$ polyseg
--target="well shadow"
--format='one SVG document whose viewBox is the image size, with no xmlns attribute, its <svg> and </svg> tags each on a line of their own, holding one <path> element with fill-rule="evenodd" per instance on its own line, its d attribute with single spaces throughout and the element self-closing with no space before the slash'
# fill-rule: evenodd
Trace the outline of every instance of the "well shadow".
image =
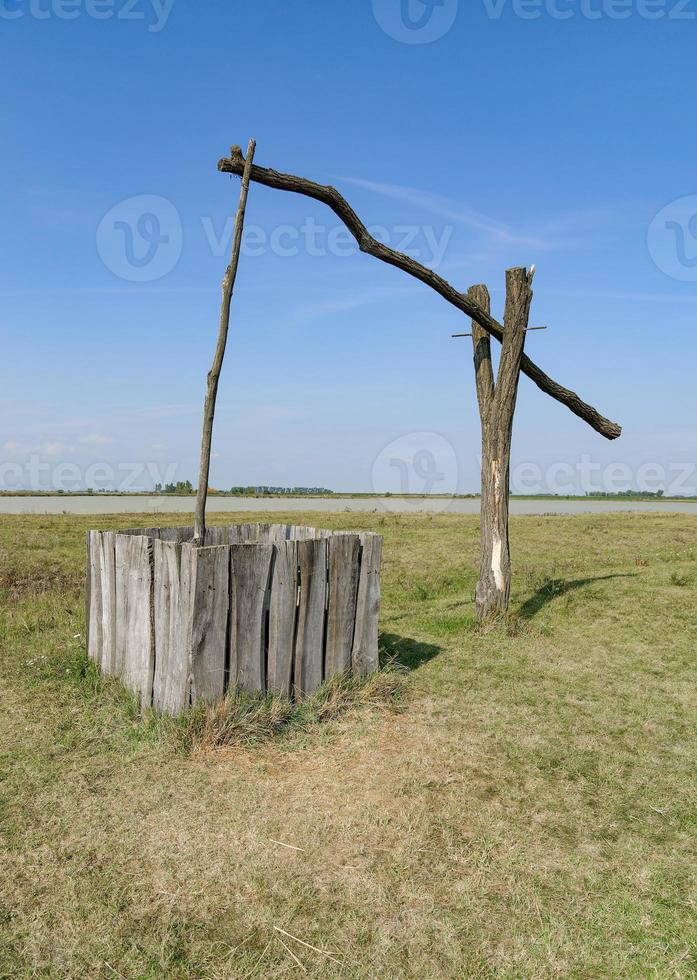
<svg viewBox="0 0 697 980">
<path fill-rule="evenodd" d="M 379 653 L 381 666 L 389 662 L 395 663 L 410 671 L 417 669 L 442 652 L 442 648 L 432 644 L 423 643 L 415 640 L 390 633 L 379 633 Z"/>
<path fill-rule="evenodd" d="M 620 578 L 637 577 L 632 573 L 618 573 L 607 575 L 573 580 L 549 579 L 528 599 L 521 605 L 518 612 L 521 618 L 532 619 L 546 604 L 575 590 L 594 583 Z"/>
</svg>

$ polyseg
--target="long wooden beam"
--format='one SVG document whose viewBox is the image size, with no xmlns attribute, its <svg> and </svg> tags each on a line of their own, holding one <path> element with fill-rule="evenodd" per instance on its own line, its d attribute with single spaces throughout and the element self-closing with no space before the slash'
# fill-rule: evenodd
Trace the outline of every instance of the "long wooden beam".
<svg viewBox="0 0 697 980">
<path fill-rule="evenodd" d="M 251 180 L 274 189 L 297 193 L 314 199 L 328 206 L 346 226 L 356 240 L 360 250 L 402 270 L 432 288 L 451 304 L 481 325 L 489 334 L 501 342 L 504 328 L 497 320 L 435 272 L 406 255 L 388 247 L 371 236 L 365 226 L 342 195 L 333 187 L 318 184 L 301 177 L 282 173 L 254 164 L 251 171 Z M 608 440 L 618 439 L 622 430 L 620 425 L 604 417 L 594 408 L 582 400 L 579 395 L 554 381 L 526 355 L 522 357 L 521 369 L 541 390 L 567 407 Z M 232 146 L 230 157 L 221 159 L 218 164 L 218 171 L 240 175 L 244 172 L 245 160 L 240 146 Z"/>
</svg>

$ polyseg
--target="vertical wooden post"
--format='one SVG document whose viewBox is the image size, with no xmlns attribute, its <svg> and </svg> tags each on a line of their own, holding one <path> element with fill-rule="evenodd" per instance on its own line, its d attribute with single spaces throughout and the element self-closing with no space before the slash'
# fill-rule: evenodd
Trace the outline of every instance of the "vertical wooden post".
<svg viewBox="0 0 697 980">
<path fill-rule="evenodd" d="M 509 539 L 509 484 L 512 429 L 525 338 L 532 295 L 531 285 L 534 272 L 521 268 L 514 268 L 506 271 L 506 299 L 502 348 L 497 378 L 494 384 L 489 335 L 478 323 L 472 320 L 472 333 L 477 392 L 482 432 L 480 572 L 475 601 L 477 616 L 482 620 L 507 610 L 509 604 L 511 571 Z M 489 294 L 485 286 L 477 285 L 468 290 L 468 296 L 488 313 L 489 309 Z"/>
<path fill-rule="evenodd" d="M 207 388 L 204 406 L 203 429 L 201 448 L 200 467 L 194 526 L 194 542 L 200 545 L 204 544 L 205 530 L 205 513 L 210 465 L 212 433 L 218 383 L 225 352 L 229 325 L 231 301 L 238 267 L 243 227 L 253 158 L 256 144 L 254 140 L 250 139 L 247 153 L 234 229 L 231 260 L 224 277 L 222 285 L 222 302 L 219 325 L 219 333 L 212 366 L 207 378 Z"/>
</svg>

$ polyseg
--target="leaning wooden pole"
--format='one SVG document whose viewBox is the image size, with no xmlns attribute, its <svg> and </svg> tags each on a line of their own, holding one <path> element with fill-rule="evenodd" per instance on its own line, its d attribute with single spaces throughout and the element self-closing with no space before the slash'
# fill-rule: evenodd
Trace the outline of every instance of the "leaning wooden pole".
<svg viewBox="0 0 697 980">
<path fill-rule="evenodd" d="M 526 332 L 532 296 L 533 269 L 513 268 L 506 271 L 506 299 L 501 353 L 497 377 L 494 383 L 489 334 L 479 323 L 473 320 L 472 331 L 477 394 L 481 421 L 482 443 L 481 487 L 481 543 L 479 580 L 476 587 L 475 605 L 478 618 L 483 620 L 507 611 L 510 597 L 511 569 L 509 535 L 509 489 L 512 430 Z M 469 299 L 489 313 L 489 294 L 485 286 L 477 285 L 468 290 Z"/>
<path fill-rule="evenodd" d="M 239 261 L 244 220 L 253 160 L 256 144 L 255 140 L 250 139 L 243 173 L 239 202 L 234 225 L 231 260 L 226 270 L 222 284 L 222 300 L 217 343 L 211 369 L 208 374 L 204 408 L 199 477 L 194 524 L 194 542 L 200 545 L 204 543 L 205 531 L 205 516 L 210 466 L 213 425 L 219 379 L 226 348 L 229 326 L 231 302 Z"/>
</svg>

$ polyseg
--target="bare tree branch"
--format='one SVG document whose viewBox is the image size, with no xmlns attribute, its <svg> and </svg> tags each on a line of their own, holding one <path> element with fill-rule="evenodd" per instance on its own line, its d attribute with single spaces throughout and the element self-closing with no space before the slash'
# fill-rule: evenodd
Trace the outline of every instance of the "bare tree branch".
<svg viewBox="0 0 697 980">
<path fill-rule="evenodd" d="M 204 410 L 199 479 L 196 503 L 194 529 L 194 542 L 203 545 L 205 536 L 205 515 L 210 465 L 213 424 L 219 378 L 226 347 L 229 325 L 231 301 L 239 262 L 242 234 L 253 159 L 256 143 L 251 138 L 248 147 L 247 160 L 244 166 L 242 183 L 234 228 L 231 259 L 224 276 L 222 284 L 222 300 L 217 343 L 212 366 L 207 378 L 207 388 L 204 406 Z"/>
<path fill-rule="evenodd" d="M 441 276 L 407 256 L 379 242 L 371 236 L 349 204 L 335 188 L 318 184 L 306 179 L 254 165 L 251 169 L 251 180 L 275 189 L 293 192 L 312 198 L 328 206 L 346 226 L 355 238 L 360 250 L 398 268 L 429 286 L 450 303 L 475 321 L 501 343 L 503 335 L 503 326 L 468 296 L 459 292 Z M 577 394 L 554 381 L 524 354 L 520 369 L 543 391 L 567 407 L 607 439 L 612 440 L 620 436 L 622 430 L 618 424 L 605 418 L 594 408 L 583 401 Z M 217 170 L 239 175 L 244 172 L 245 160 L 239 146 L 232 146 L 231 157 L 220 159 Z"/>
</svg>

